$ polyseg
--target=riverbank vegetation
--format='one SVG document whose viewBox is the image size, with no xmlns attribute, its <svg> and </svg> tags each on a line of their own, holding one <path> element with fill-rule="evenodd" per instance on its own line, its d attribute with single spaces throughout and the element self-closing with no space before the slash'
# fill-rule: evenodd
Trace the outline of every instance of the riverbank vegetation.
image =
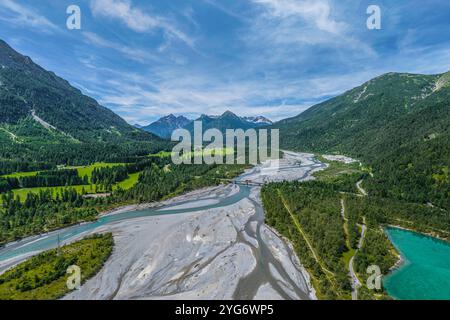
<svg viewBox="0 0 450 320">
<path fill-rule="evenodd" d="M 349 296 L 351 291 L 350 283 L 347 277 L 347 269 L 341 258 L 347 250 L 342 218 L 340 214 L 340 202 L 339 193 L 333 184 L 314 181 L 304 183 L 296 182 L 273 183 L 263 187 L 262 197 L 266 215 L 266 223 L 276 229 L 284 236 L 291 240 L 302 263 L 311 275 L 318 297 L 322 299 L 343 299 Z"/>
<path fill-rule="evenodd" d="M 112 233 L 101 235 L 94 235 L 66 246 L 60 248 L 47 251 L 35 256 L 11 269 L 0 276 L 0 300 L 54 300 L 62 297 L 70 291 L 67 285 L 67 281 L 70 274 L 67 274 L 67 269 L 71 266 L 75 265 L 79 267 L 81 271 L 81 284 L 96 274 L 102 267 L 113 251 L 114 242 Z"/>
</svg>

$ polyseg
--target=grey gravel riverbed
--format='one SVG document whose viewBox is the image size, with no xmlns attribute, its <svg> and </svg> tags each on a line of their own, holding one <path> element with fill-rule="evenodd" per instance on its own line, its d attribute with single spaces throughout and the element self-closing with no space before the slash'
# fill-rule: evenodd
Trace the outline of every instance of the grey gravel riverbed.
<svg viewBox="0 0 450 320">
<path fill-rule="evenodd" d="M 68 295 L 65 299 L 257 299 L 314 299 L 315 295 L 309 282 L 309 276 L 302 267 L 291 246 L 265 225 L 260 196 L 260 187 L 253 187 L 250 196 L 233 205 L 183 214 L 155 216 L 123 221 L 102 227 L 94 232 L 113 231 L 116 244 L 113 254 L 99 274 L 84 284 L 82 288 Z M 245 174 L 245 181 L 258 182 L 311 179 L 311 173 L 322 168 L 323 165 L 314 160 L 312 155 L 289 153 L 285 153 L 285 158 L 281 161 L 278 173 L 265 175 L 264 165 L 253 168 Z M 215 188 L 213 192 L 233 193 L 240 187 L 227 185 Z M 197 196 L 196 200 L 200 203 L 215 201 L 208 190 L 204 190 L 202 198 Z M 197 203 L 191 202 L 188 207 L 195 207 Z"/>
<path fill-rule="evenodd" d="M 94 233 L 113 232 L 115 244 L 113 253 L 99 273 L 76 290 L 67 295 L 64 299 L 219 299 L 316 299 L 315 294 L 310 284 L 309 276 L 302 266 L 289 243 L 266 225 L 260 197 L 260 187 L 254 186 L 237 202 L 227 205 L 223 200 L 242 192 L 241 188 L 249 188 L 236 185 L 225 185 L 196 191 L 161 203 L 124 207 L 107 213 L 108 216 L 152 208 L 157 213 L 150 216 L 136 217 L 108 223 L 68 238 L 64 243 L 72 242 Z M 241 181 L 259 183 L 287 180 L 310 180 L 312 173 L 325 167 L 311 155 L 286 152 L 277 169 L 269 162 L 253 168 L 240 177 Z M 24 260 L 34 252 L 0 262 L 0 270 Z M 182 213 L 164 214 L 172 209 Z"/>
</svg>

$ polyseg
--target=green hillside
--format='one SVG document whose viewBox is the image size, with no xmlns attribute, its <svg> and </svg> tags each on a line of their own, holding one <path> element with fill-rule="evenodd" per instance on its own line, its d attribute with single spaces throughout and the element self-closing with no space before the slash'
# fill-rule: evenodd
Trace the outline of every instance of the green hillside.
<svg viewBox="0 0 450 320">
<path fill-rule="evenodd" d="M 392 197 L 417 202 L 430 203 L 443 208 L 450 208 L 450 182 L 449 178 L 450 156 L 450 73 L 439 75 L 420 75 L 389 73 L 368 82 L 335 98 L 315 106 L 296 117 L 279 122 L 274 126 L 280 130 L 282 148 L 306 151 L 346 154 L 356 158 L 371 166 L 374 176 L 368 180 L 366 186 L 374 194 L 385 197 Z"/>
<path fill-rule="evenodd" d="M 7 44 L 0 40 L 0 159 L 3 159 L 0 169 L 1 173 L 17 171 L 9 168 L 20 162 L 22 167 L 26 163 L 44 162 L 55 164 L 82 164 L 105 160 L 109 161 L 137 155 L 144 155 L 161 149 L 166 144 L 155 136 L 132 126 L 110 110 L 101 106 L 93 99 L 84 95 L 66 81 L 40 67 L 29 58 L 17 53 Z"/>
</svg>

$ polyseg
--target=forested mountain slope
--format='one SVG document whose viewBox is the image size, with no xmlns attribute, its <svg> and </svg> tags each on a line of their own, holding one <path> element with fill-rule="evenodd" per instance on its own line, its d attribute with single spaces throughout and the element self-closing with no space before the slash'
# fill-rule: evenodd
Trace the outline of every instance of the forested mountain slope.
<svg viewBox="0 0 450 320">
<path fill-rule="evenodd" d="M 18 53 L 0 39 L 0 158 L 4 160 L 13 160 L 25 162 L 42 161 L 52 162 L 69 159 L 74 162 L 87 162 L 115 157 L 121 158 L 159 149 L 163 143 L 159 138 L 132 126 L 110 110 L 101 106 L 93 99 L 84 95 L 66 81 L 40 67 L 29 58 Z"/>
<path fill-rule="evenodd" d="M 344 154 L 356 157 L 372 167 L 374 176 L 366 182 L 366 186 L 377 195 L 433 204 L 445 208 L 450 208 L 450 182 L 449 178 L 450 156 L 450 73 L 438 75 L 419 75 L 390 73 L 374 79 L 337 97 L 313 107 L 296 117 L 281 121 L 273 126 L 280 129 L 282 147 L 288 149 L 317 152 L 331 152 Z"/>
</svg>

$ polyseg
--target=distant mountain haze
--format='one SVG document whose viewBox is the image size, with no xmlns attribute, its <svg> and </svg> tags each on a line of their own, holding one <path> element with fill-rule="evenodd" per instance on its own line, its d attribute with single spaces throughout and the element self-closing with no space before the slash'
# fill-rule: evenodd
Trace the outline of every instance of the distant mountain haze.
<svg viewBox="0 0 450 320">
<path fill-rule="evenodd" d="M 170 139 L 172 132 L 177 129 L 182 128 L 188 125 L 192 121 L 183 116 L 175 116 L 171 113 L 170 115 L 163 117 L 147 126 L 140 127 L 144 130 L 152 133 L 162 138 L 166 139 Z"/>
<path fill-rule="evenodd" d="M 215 128 L 223 132 L 227 129 L 241 129 L 246 130 L 270 125 L 274 123 L 263 116 L 249 117 L 240 117 L 232 112 L 231 111 L 227 111 L 220 116 L 208 115 L 203 115 L 194 121 L 202 121 L 202 126 L 204 131 Z M 182 116 L 177 117 L 173 115 L 169 115 L 158 120 L 148 126 L 142 127 L 142 129 L 153 133 L 165 139 L 170 139 L 172 132 L 177 129 L 184 128 L 193 133 L 194 127 L 193 120 L 190 120 Z"/>
<path fill-rule="evenodd" d="M 249 118 L 240 117 L 232 112 L 231 111 L 227 111 L 219 116 L 215 116 L 203 115 L 196 120 L 202 122 L 203 131 L 210 129 L 217 129 L 224 133 L 228 129 L 240 129 L 247 130 L 252 128 L 256 128 L 264 126 L 268 126 L 269 122 L 262 123 L 262 119 L 266 119 L 266 121 L 270 121 L 263 117 Z M 187 126 L 185 128 L 191 132 L 193 132 L 193 122 Z"/>
<path fill-rule="evenodd" d="M 259 125 L 264 126 L 273 124 L 273 122 L 267 118 L 263 116 L 256 116 L 252 117 L 244 117 L 243 119 L 249 122 Z"/>
</svg>

